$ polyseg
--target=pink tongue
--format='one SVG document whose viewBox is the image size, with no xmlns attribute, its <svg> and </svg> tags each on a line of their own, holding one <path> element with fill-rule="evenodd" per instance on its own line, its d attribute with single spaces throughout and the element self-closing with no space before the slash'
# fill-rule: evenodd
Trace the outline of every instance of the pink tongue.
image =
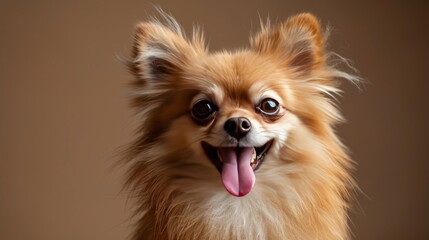
<svg viewBox="0 0 429 240">
<path fill-rule="evenodd" d="M 245 195 L 249 193 L 253 187 L 255 182 L 255 176 L 253 170 L 250 165 L 251 158 L 253 157 L 253 148 L 239 148 L 239 150 L 235 148 L 219 148 L 219 154 L 221 155 L 223 162 L 221 177 L 224 186 L 229 193 L 235 196 L 240 197 Z"/>
</svg>

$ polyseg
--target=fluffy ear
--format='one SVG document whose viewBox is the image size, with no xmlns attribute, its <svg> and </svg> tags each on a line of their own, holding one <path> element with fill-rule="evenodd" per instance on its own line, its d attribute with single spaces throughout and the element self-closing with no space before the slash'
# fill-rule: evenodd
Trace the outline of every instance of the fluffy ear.
<svg viewBox="0 0 429 240">
<path fill-rule="evenodd" d="M 180 27 L 175 20 L 170 18 L 166 25 L 156 21 L 140 23 L 136 26 L 133 49 L 133 60 L 130 64 L 130 68 L 139 80 L 161 80 L 179 76 L 181 71 L 188 60 L 200 51 L 203 51 L 203 45 L 195 43 L 189 43 L 185 38 Z"/>
<path fill-rule="evenodd" d="M 264 27 L 261 32 L 251 39 L 251 45 L 253 49 L 262 53 L 268 53 L 279 57 L 284 60 L 288 67 L 300 74 L 307 74 L 314 70 L 323 66 L 325 60 L 324 53 L 324 39 L 321 32 L 319 21 L 312 15 L 308 13 L 304 13 L 292 17 L 276 28 L 271 28 L 269 25 Z"/>
</svg>

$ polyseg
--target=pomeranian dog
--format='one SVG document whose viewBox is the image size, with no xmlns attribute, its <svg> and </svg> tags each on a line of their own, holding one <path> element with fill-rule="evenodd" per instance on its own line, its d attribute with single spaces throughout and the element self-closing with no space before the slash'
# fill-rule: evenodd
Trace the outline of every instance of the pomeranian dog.
<svg viewBox="0 0 429 240">
<path fill-rule="evenodd" d="M 250 39 L 250 46 L 243 50 L 209 53 L 200 29 L 196 27 L 191 36 L 187 37 L 178 23 L 170 15 L 162 14 L 162 20 L 155 19 L 138 24 L 136 28 L 132 59 L 129 66 L 135 78 L 133 85 L 132 105 L 137 111 L 141 122 L 136 139 L 127 151 L 128 176 L 127 185 L 137 202 L 136 213 L 138 218 L 133 239 L 272 239 L 301 240 L 349 239 L 348 218 L 350 195 L 355 185 L 350 173 L 353 165 L 343 145 L 336 135 L 334 127 L 343 119 L 336 106 L 334 96 L 339 92 L 337 79 L 354 80 L 358 78 L 337 68 L 344 59 L 325 50 L 326 36 L 319 22 L 312 14 L 304 13 L 291 17 L 280 25 L 262 24 L 261 30 Z"/>
</svg>

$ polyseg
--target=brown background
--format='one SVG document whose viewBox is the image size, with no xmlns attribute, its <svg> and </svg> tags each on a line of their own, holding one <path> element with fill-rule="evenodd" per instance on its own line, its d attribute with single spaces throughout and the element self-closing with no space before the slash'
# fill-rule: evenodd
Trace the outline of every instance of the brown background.
<svg viewBox="0 0 429 240">
<path fill-rule="evenodd" d="M 349 122 L 338 128 L 343 140 L 349 146 L 358 165 L 355 175 L 364 193 L 359 196 L 360 207 L 356 206 L 351 216 L 355 239 L 429 239 L 429 198 L 428 175 L 429 159 L 427 150 L 429 108 L 428 89 L 429 24 L 428 7 L 419 2 L 367 1 L 225 1 L 170 1 L 153 2 L 141 1 L 45 1 L 36 2 L 6 1 L 0 2 L 0 239 L 70 240 L 83 239 L 93 240 L 126 239 L 131 231 L 130 211 L 126 204 L 126 195 L 120 192 L 123 170 L 110 168 L 119 158 L 117 154 L 121 146 L 131 140 L 136 122 L 127 106 L 127 83 L 132 79 L 118 58 L 128 56 L 133 25 L 155 11 L 151 4 L 159 5 L 171 13 L 189 30 L 195 21 L 204 25 L 212 50 L 246 46 L 250 32 L 257 30 L 259 16 L 280 20 L 299 12 L 308 11 L 317 15 L 324 24 L 333 26 L 330 48 L 354 61 L 355 66 L 369 83 L 360 91 L 350 84 L 344 84 L 345 93 L 341 106 Z"/>
</svg>

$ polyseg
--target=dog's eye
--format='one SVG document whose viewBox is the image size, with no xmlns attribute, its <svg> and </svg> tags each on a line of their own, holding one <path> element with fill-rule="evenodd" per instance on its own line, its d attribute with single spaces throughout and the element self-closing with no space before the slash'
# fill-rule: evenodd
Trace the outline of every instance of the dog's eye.
<svg viewBox="0 0 429 240">
<path fill-rule="evenodd" d="M 199 124 L 201 125 L 205 125 L 210 122 L 213 118 L 215 113 L 218 109 L 214 104 L 207 100 L 201 100 L 194 105 L 192 109 L 192 116 L 195 121 Z"/>
<path fill-rule="evenodd" d="M 276 100 L 269 98 L 265 98 L 267 99 L 262 100 L 260 104 L 257 108 L 264 114 L 269 116 L 278 114 L 280 110 L 279 104 Z"/>
</svg>

